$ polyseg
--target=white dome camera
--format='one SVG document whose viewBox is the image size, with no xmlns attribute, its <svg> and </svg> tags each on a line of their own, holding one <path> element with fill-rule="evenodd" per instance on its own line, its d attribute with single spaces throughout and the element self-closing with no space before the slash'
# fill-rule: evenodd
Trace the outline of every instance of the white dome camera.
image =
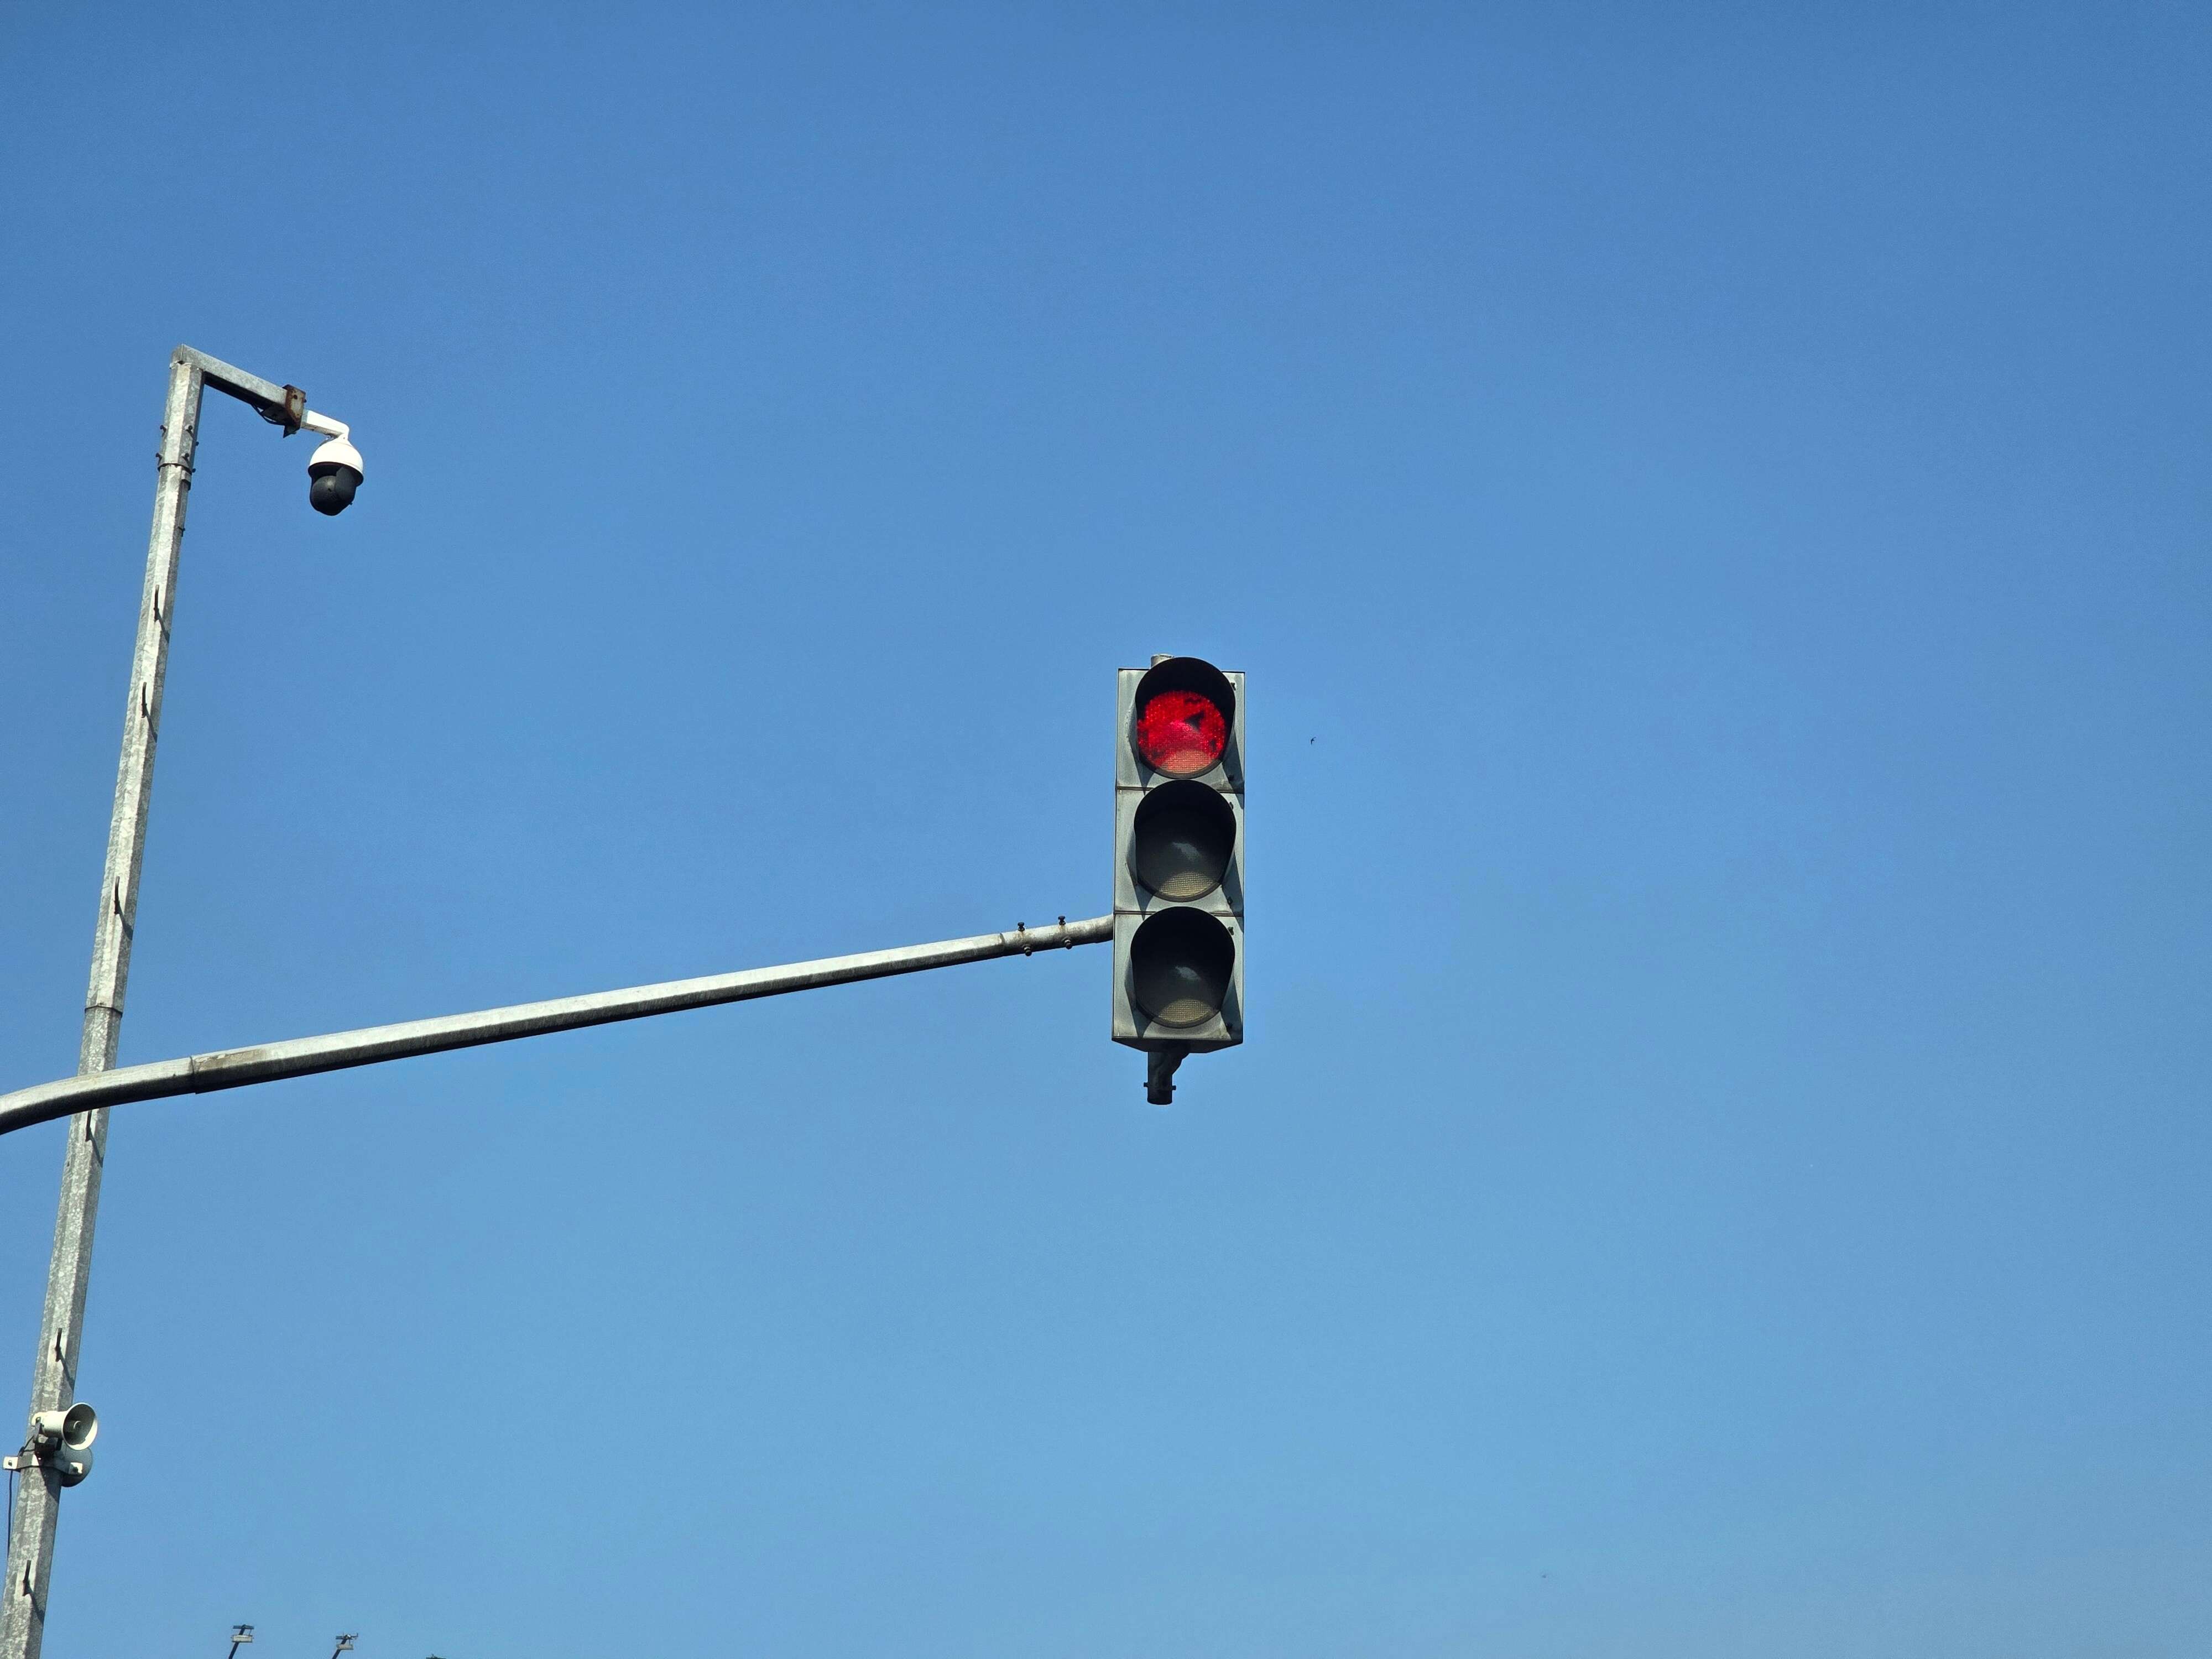
<svg viewBox="0 0 2212 1659">
<path fill-rule="evenodd" d="M 350 505 L 363 478 L 362 459 L 350 441 L 349 426 L 309 410 L 301 420 L 301 428 L 325 434 L 329 440 L 314 451 L 308 464 L 310 504 L 320 514 L 335 516 Z"/>
</svg>

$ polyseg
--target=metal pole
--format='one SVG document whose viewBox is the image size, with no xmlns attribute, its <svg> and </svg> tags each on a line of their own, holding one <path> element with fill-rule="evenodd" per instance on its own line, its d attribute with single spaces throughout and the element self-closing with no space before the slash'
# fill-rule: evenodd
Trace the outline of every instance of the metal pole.
<svg viewBox="0 0 2212 1659">
<path fill-rule="evenodd" d="M 106 1072 L 116 1057 L 128 972 L 170 635 L 170 620 L 204 382 L 200 358 L 180 349 L 173 360 L 166 403 L 149 553 L 126 708 L 116 791 L 97 916 L 78 1066 L 80 1076 Z M 31 1393 L 31 1413 L 64 1407 L 73 1402 L 106 1137 L 106 1111 L 97 1107 L 73 1116 L 67 1127 L 61 1191 Z M 26 1461 L 21 1469 L 4 1583 L 0 1584 L 0 1659 L 39 1659 L 42 1644 L 60 1491 L 59 1474 L 51 1462 Z"/>
<path fill-rule="evenodd" d="M 451 1015 L 142 1064 L 92 1077 L 80 1076 L 0 1095 L 0 1134 L 67 1115 L 140 1101 L 212 1091 L 601 1024 L 1045 951 L 1111 942 L 1115 921 L 1111 915 L 939 942 Z"/>
</svg>

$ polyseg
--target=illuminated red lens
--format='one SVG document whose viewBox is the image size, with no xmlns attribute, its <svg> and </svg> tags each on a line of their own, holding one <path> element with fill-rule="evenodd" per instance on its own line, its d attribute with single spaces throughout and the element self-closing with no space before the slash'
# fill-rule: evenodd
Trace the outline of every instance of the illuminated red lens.
<svg viewBox="0 0 2212 1659">
<path fill-rule="evenodd" d="M 1220 708 L 1211 700 L 1192 690 L 1173 690 L 1160 692 L 1144 703 L 1136 720 L 1136 745 L 1139 757 L 1152 769 L 1173 776 L 1189 776 L 1206 770 L 1219 760 L 1226 744 L 1227 723 Z"/>
</svg>

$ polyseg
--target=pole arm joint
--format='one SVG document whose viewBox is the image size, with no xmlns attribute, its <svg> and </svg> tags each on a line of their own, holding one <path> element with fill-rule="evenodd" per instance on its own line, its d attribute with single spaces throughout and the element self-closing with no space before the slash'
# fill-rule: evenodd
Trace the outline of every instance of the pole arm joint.
<svg viewBox="0 0 2212 1659">
<path fill-rule="evenodd" d="M 299 387 L 276 385 L 188 346 L 179 344 L 173 355 L 173 362 L 198 368 L 205 385 L 250 405 L 267 421 L 283 427 L 287 436 L 301 430 L 307 413 L 305 393 Z"/>
</svg>

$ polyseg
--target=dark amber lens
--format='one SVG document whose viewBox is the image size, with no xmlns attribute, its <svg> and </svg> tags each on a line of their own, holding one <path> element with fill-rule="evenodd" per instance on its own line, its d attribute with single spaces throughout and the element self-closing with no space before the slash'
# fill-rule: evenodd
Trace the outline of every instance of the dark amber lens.
<svg viewBox="0 0 2212 1659">
<path fill-rule="evenodd" d="M 1215 789 L 1188 781 L 1165 784 L 1145 797 L 1136 811 L 1128 854 L 1131 872 L 1143 887 L 1162 897 L 1185 903 L 1201 899 L 1220 886 L 1228 869 L 1235 842 L 1236 821 L 1229 805 Z"/>
<path fill-rule="evenodd" d="M 1137 715 L 1135 737 L 1138 753 L 1148 766 L 1171 776 L 1186 777 L 1205 771 L 1219 761 L 1227 742 L 1227 721 L 1221 709 L 1213 701 L 1193 690 L 1170 690 L 1157 693 L 1143 704 Z"/>
</svg>

